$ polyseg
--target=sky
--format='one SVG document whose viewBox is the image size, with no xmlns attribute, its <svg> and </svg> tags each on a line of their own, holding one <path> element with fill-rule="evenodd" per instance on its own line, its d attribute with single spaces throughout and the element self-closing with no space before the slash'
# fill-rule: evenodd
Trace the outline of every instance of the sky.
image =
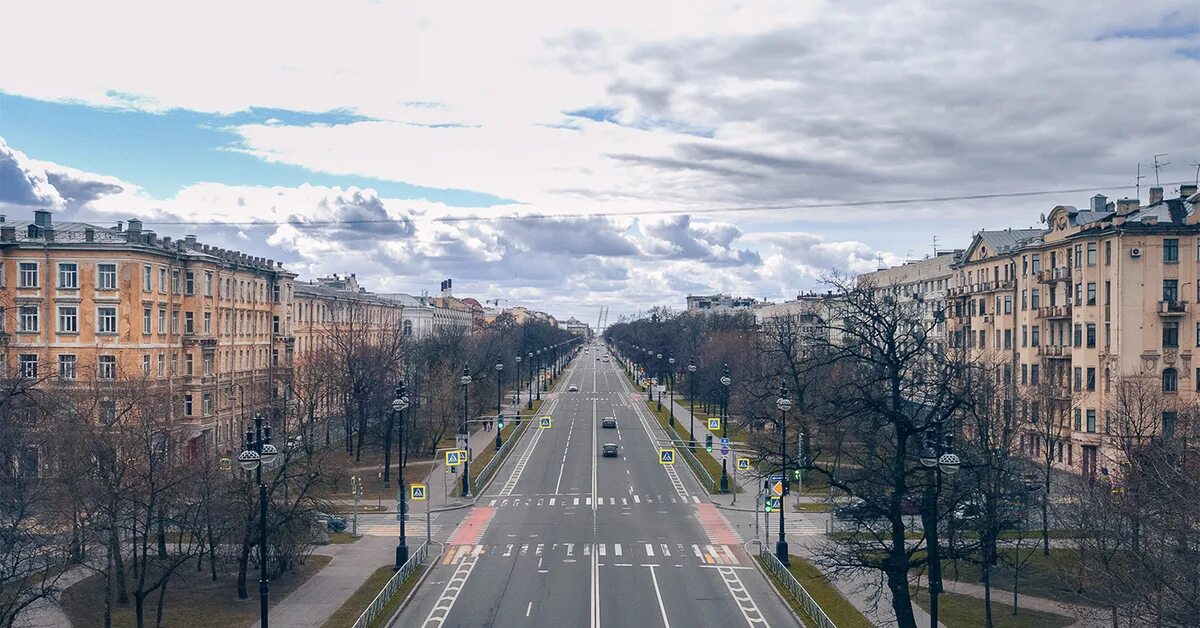
<svg viewBox="0 0 1200 628">
<path fill-rule="evenodd" d="M 370 291 L 422 293 L 453 277 L 456 295 L 595 321 L 600 306 L 610 307 L 610 322 L 660 304 L 682 309 L 685 295 L 721 292 L 779 300 L 822 287 L 823 276 L 863 272 L 967 244 L 978 229 L 1029 228 L 1057 204 L 1085 206 L 1092 194 L 1133 198 L 1140 163 L 1143 200 L 1156 175 L 1167 190 L 1196 178 L 1200 144 L 1200 5 L 1195 0 L 942 2 L 672 1 L 425 3 L 355 0 L 327 3 L 213 1 L 192 5 L 120 1 L 5 3 L 0 10 L 5 36 L 10 62 L 0 64 L 0 214 L 28 221 L 36 208 L 55 211 L 55 218 L 107 225 L 137 217 L 162 236 L 197 235 L 201 242 L 282 261 L 302 279 L 352 271 Z"/>
</svg>

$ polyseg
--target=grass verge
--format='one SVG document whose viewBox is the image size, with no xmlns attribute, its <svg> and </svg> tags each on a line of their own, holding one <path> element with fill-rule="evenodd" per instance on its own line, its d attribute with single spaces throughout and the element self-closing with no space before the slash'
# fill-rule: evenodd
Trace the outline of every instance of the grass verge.
<svg viewBox="0 0 1200 628">
<path fill-rule="evenodd" d="M 848 601 L 821 573 L 815 565 L 795 555 L 790 555 L 790 563 L 789 570 L 835 625 L 839 628 L 871 628 L 872 625 L 863 614 Z M 764 570 L 780 589 L 787 603 L 810 625 L 816 624 L 804 609 L 800 601 L 792 596 L 790 592 L 774 574 L 764 568 Z M 755 560 L 764 561 L 763 557 L 756 555 Z"/>
<path fill-rule="evenodd" d="M 826 513 L 831 512 L 833 508 L 832 504 L 820 502 L 801 502 L 803 503 L 793 505 L 793 511 L 808 513 Z"/>
<path fill-rule="evenodd" d="M 1078 579 L 1075 575 L 1078 563 L 1078 550 L 1059 548 L 1052 548 L 1049 556 L 1043 556 L 1040 545 L 1031 543 L 1020 549 L 1019 557 L 1015 548 L 1000 548 L 1000 562 L 993 568 L 991 581 L 995 592 L 1000 596 L 1011 595 L 1014 574 L 1012 564 L 1020 562 L 1018 591 L 1023 595 L 1044 598 L 1066 603 L 1088 604 L 1076 585 Z M 964 561 L 943 561 L 943 578 L 970 583 L 979 583 L 981 576 L 979 565 Z"/>
<path fill-rule="evenodd" d="M 341 606 L 323 625 L 322 628 L 342 628 L 353 625 L 384 587 L 394 574 L 392 565 L 386 565 L 378 568 Z M 397 590 L 390 601 L 371 623 L 372 627 L 381 626 L 388 620 L 402 601 L 416 584 L 426 567 L 422 565 L 413 572 Z"/>
<path fill-rule="evenodd" d="M 207 569 L 198 573 L 190 562 L 175 573 L 169 581 L 164 610 L 163 626 L 187 626 L 191 628 L 224 628 L 229 626 L 248 625 L 257 620 L 259 611 L 256 577 L 253 573 L 248 576 L 249 599 L 241 600 L 236 599 L 236 578 L 228 567 L 229 575 L 220 576 L 216 582 L 210 580 Z M 102 576 L 98 574 L 82 580 L 63 591 L 61 606 L 74 626 L 103 626 L 104 584 Z M 274 606 L 328 563 L 332 557 L 312 555 L 292 571 L 271 582 L 270 603 Z M 119 606 L 113 603 L 112 626 L 119 628 L 135 626 L 135 615 L 131 592 L 130 604 Z M 154 625 L 157 597 L 156 591 L 146 599 L 143 617 L 147 624 Z"/>
<path fill-rule="evenodd" d="M 328 534 L 330 544 L 346 544 L 356 542 L 360 537 L 356 537 L 348 532 L 332 532 L 331 530 Z"/>
<path fill-rule="evenodd" d="M 719 493 L 719 480 L 721 476 L 721 463 L 710 453 L 705 450 L 703 435 L 699 435 L 695 451 L 693 453 L 696 460 L 713 480 L 712 485 L 704 487 L 711 493 Z M 657 410 L 657 402 L 645 401 L 647 407 L 666 432 L 671 433 L 669 414 L 665 406 L 662 411 Z M 680 446 L 687 448 L 689 433 L 681 421 L 677 420 L 674 427 L 674 435 L 681 441 Z M 730 486 L 731 490 L 740 490 L 733 481 L 731 473 Z M 686 456 L 682 457 L 691 467 L 692 461 Z"/>
<path fill-rule="evenodd" d="M 939 621 L 947 626 L 958 628 L 972 628 L 985 626 L 985 604 L 983 599 L 954 593 L 945 592 L 939 595 Z M 1074 624 L 1077 619 L 1061 615 L 1027 609 L 1020 609 L 1018 615 L 1013 615 L 1011 605 L 999 601 L 993 596 L 992 608 L 993 628 L 1058 628 Z M 927 611 L 929 607 L 929 597 L 926 589 L 919 589 L 914 597 L 917 604 Z"/>
</svg>

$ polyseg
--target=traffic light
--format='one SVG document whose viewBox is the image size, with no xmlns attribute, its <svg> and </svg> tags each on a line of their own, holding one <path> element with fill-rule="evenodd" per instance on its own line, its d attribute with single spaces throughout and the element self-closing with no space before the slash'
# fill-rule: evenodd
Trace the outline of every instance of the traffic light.
<svg viewBox="0 0 1200 628">
<path fill-rule="evenodd" d="M 785 475 L 782 479 L 783 491 L 782 495 L 786 496 L 790 494 L 790 481 Z"/>
<path fill-rule="evenodd" d="M 497 428 L 501 431 L 504 427 L 504 419 L 503 415 L 499 415 L 497 421 Z"/>
<path fill-rule="evenodd" d="M 713 434 L 707 434 L 705 441 L 705 447 L 707 452 L 711 453 L 713 450 Z"/>
<path fill-rule="evenodd" d="M 796 480 L 800 479 L 801 474 L 801 470 L 796 468 L 793 472 L 793 478 L 798 479 Z"/>
</svg>

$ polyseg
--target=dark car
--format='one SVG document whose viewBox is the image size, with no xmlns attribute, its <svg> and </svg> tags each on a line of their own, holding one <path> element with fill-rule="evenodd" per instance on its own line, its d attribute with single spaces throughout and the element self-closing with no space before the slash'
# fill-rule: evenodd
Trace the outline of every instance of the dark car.
<svg viewBox="0 0 1200 628">
<path fill-rule="evenodd" d="M 348 520 L 344 517 L 322 512 L 316 512 L 315 517 L 318 524 L 323 525 L 330 531 L 335 532 L 341 532 L 345 531 L 348 525 Z"/>
<path fill-rule="evenodd" d="M 605 457 L 618 457 L 618 445 L 614 443 L 605 443 L 602 447 L 602 455 Z"/>
<path fill-rule="evenodd" d="M 602 428 L 610 428 L 615 429 L 617 426 L 616 418 L 612 417 L 605 417 L 602 422 Z"/>
<path fill-rule="evenodd" d="M 834 516 L 838 519 L 852 521 L 868 521 L 882 518 L 879 510 L 861 498 L 856 498 L 850 502 L 837 506 L 833 512 Z"/>
</svg>

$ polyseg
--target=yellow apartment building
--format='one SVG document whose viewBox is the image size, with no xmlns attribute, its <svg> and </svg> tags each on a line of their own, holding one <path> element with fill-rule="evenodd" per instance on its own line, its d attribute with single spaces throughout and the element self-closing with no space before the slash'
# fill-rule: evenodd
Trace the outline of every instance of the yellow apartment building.
<svg viewBox="0 0 1200 628">
<path fill-rule="evenodd" d="M 1176 198 L 1164 198 L 1162 188 L 1152 188 L 1148 206 L 1129 199 L 1112 203 L 1098 194 L 1086 210 L 1060 205 L 1044 216 L 1045 228 L 978 232 L 955 268 L 948 295 L 951 346 L 964 349 L 971 358 L 1001 365 L 1000 373 L 1016 396 L 1027 429 L 1020 443 L 1029 456 L 1041 456 L 1043 446 L 1031 418 L 1057 426 L 1051 452 L 1057 466 L 1087 475 L 1112 469 L 1121 462 L 1113 448 L 1117 404 L 1116 385 L 1120 380 L 1150 382 L 1161 392 L 1162 408 L 1155 430 L 1171 430 L 1178 410 L 1200 399 L 1200 318 L 1193 303 L 1200 302 L 1200 198 L 1195 185 L 1184 185 Z"/>
<path fill-rule="evenodd" d="M 162 410 L 186 429 L 184 440 L 189 451 L 232 451 L 241 447 L 242 427 L 254 412 L 270 410 L 287 387 L 293 352 L 293 285 L 295 276 L 276 261 L 198 243 L 193 235 L 177 241 L 145 229 L 139 220 L 130 220 L 127 226 L 103 227 L 82 223 L 53 224 L 51 212 L 36 211 L 33 221 L 0 222 L 0 346 L 5 377 L 22 377 L 64 386 L 140 381 L 164 389 L 174 401 Z M 106 412 L 105 400 L 100 400 L 100 413 Z"/>
</svg>

